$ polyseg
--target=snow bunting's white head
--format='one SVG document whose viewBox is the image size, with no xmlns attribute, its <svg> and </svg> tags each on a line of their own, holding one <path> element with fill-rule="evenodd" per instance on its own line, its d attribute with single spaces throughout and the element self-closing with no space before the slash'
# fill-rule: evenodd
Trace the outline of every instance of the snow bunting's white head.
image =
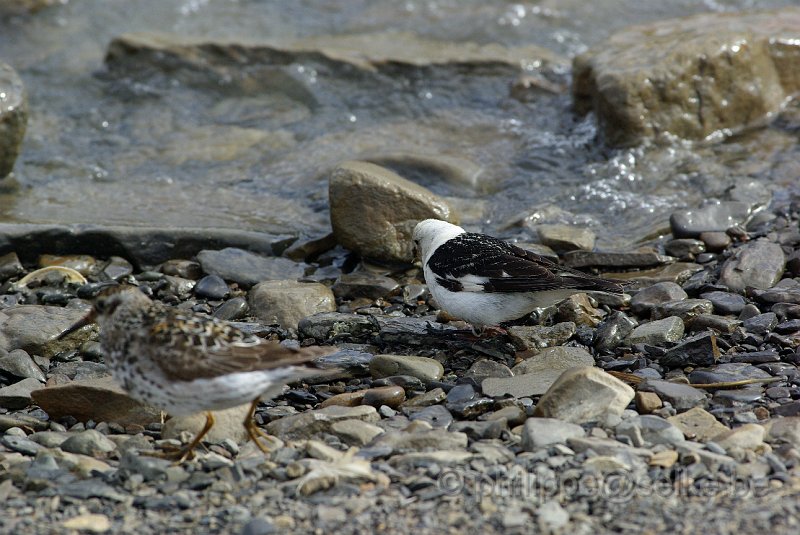
<svg viewBox="0 0 800 535">
<path fill-rule="evenodd" d="M 466 232 L 463 228 L 441 220 L 433 219 L 426 219 L 417 224 L 413 232 L 413 240 L 421 258 L 423 264 L 427 263 L 430 256 L 439 246 L 451 239 Z"/>
</svg>

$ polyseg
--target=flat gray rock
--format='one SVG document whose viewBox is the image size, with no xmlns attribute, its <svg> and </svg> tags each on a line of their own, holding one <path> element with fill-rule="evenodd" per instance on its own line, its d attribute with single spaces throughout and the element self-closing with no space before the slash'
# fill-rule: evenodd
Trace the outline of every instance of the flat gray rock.
<svg viewBox="0 0 800 535">
<path fill-rule="evenodd" d="M 218 276 L 227 281 L 235 282 L 246 289 L 263 281 L 288 279 L 295 280 L 303 276 L 305 272 L 306 265 L 282 257 L 264 256 L 240 249 L 230 247 L 220 250 L 203 250 L 198 253 L 197 257 L 205 273 Z"/>
<path fill-rule="evenodd" d="M 736 250 L 734 256 L 727 260 L 723 266 L 720 275 L 719 283 L 728 287 L 733 292 L 742 293 L 749 287 L 764 290 L 771 288 L 779 281 L 785 269 L 786 259 L 782 249 L 778 244 L 763 240 L 758 240 L 747 244 Z"/>
</svg>

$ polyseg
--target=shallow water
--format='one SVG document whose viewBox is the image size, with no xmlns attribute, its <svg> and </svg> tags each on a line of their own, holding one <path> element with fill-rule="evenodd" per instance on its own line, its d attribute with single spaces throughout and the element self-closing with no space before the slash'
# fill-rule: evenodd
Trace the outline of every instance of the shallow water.
<svg viewBox="0 0 800 535">
<path fill-rule="evenodd" d="M 0 191 L 0 211 L 8 222 L 92 223 L 240 228 L 276 233 L 318 234 L 328 228 L 326 175 L 335 163 L 352 158 L 383 161 L 459 204 L 467 227 L 524 239 L 531 235 L 524 222 L 566 222 L 592 226 L 599 236 L 599 247 L 628 246 L 664 232 L 672 210 L 723 195 L 727 187 L 744 177 L 779 187 L 797 179 L 797 107 L 771 126 L 715 144 L 695 145 L 680 143 L 611 151 L 598 145 L 593 120 L 573 115 L 569 92 L 540 91 L 524 103 L 510 97 L 509 86 L 516 76 L 504 71 L 427 68 L 368 73 L 339 71 L 311 61 L 275 68 L 244 69 L 228 77 L 152 69 L 108 70 L 103 62 L 109 40 L 126 32 L 155 31 L 219 40 L 282 41 L 327 34 L 343 35 L 406 31 L 437 40 L 544 46 L 568 59 L 629 24 L 708 11 L 728 11 L 755 7 L 755 2 L 550 1 L 523 3 L 452 0 L 435 2 L 139 0 L 76 0 L 29 15 L 0 17 L 0 58 L 18 70 L 28 88 L 31 112 L 28 133 L 14 175 L 19 187 Z M 467 169 L 482 169 L 475 180 L 450 180 L 403 164 L 409 154 L 448 158 Z M 568 69 L 546 72 L 549 81 L 569 87 Z M 763 9 L 789 2 L 757 2 Z"/>
</svg>

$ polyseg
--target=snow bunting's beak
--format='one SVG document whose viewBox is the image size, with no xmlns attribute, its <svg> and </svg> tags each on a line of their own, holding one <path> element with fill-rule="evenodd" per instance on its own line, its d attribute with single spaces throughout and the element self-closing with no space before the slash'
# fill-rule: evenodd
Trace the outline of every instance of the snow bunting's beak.
<svg viewBox="0 0 800 535">
<path fill-rule="evenodd" d="M 94 322 L 96 317 L 96 313 L 94 307 L 88 314 L 67 329 L 59 335 L 55 340 L 61 340 L 81 328 Z"/>
</svg>

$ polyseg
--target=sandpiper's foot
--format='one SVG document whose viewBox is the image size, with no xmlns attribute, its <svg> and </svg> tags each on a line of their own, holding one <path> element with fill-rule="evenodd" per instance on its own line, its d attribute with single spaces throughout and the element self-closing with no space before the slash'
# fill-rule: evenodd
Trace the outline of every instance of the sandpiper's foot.
<svg viewBox="0 0 800 535">
<path fill-rule="evenodd" d="M 256 425 L 254 418 L 256 408 L 258 403 L 258 398 L 252 402 L 252 403 L 247 416 L 243 423 L 244 427 L 250 438 L 255 444 L 265 455 L 269 455 L 272 451 L 261 440 L 265 441 L 274 445 L 278 444 L 278 439 L 268 434 Z"/>
</svg>

